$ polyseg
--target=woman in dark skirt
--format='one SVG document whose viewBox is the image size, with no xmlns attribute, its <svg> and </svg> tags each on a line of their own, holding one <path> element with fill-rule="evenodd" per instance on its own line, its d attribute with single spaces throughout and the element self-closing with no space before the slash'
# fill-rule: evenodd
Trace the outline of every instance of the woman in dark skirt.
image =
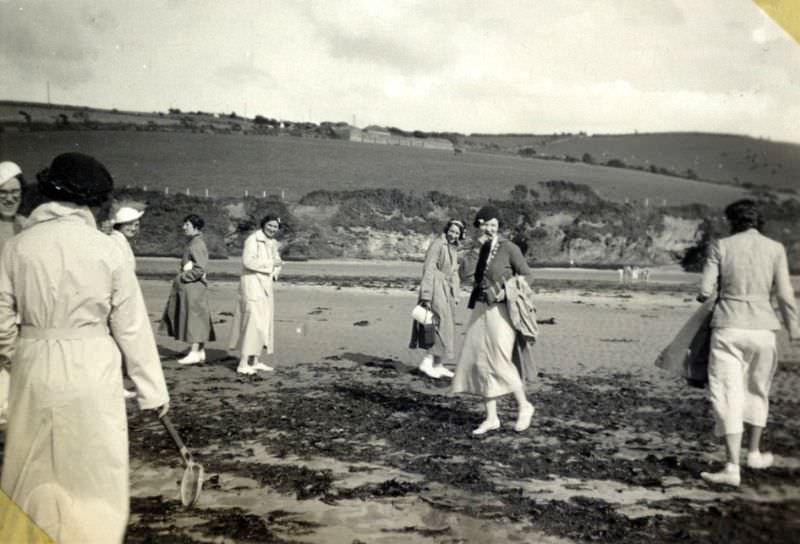
<svg viewBox="0 0 800 544">
<path fill-rule="evenodd" d="M 187 365 L 205 362 L 206 358 L 204 347 L 205 342 L 216 340 L 209 307 L 206 274 L 208 263 L 208 251 L 202 233 L 204 220 L 195 214 L 191 214 L 184 218 L 182 229 L 189 240 L 181 260 L 181 270 L 173 282 L 172 289 L 160 325 L 159 332 L 192 345 L 187 355 L 178 360 L 179 364 Z"/>
</svg>

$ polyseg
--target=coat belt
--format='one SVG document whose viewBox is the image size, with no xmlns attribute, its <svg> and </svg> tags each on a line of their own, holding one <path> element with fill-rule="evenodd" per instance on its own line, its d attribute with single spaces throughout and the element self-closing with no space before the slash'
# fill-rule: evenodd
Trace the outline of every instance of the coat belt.
<svg viewBox="0 0 800 544">
<path fill-rule="evenodd" d="M 75 328 L 43 328 L 26 325 L 21 325 L 19 334 L 20 338 L 51 340 L 68 340 L 94 338 L 101 337 L 109 335 L 109 328 L 105 325 L 94 325 Z"/>
</svg>

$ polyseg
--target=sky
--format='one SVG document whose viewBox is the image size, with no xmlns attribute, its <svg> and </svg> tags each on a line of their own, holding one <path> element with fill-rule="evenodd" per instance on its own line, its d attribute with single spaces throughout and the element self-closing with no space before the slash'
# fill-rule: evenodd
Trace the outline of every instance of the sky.
<svg viewBox="0 0 800 544">
<path fill-rule="evenodd" d="M 196 110 L 302 121 L 343 121 L 362 127 L 372 124 L 414 130 L 471 133 L 545 133 L 564 132 L 611 133 L 689 131 L 732 133 L 800 143 L 800 46 L 750 0 L 239 0 L 223 1 L 201 0 L 0 0 L 0 99 L 47 102 L 48 81 L 52 103 L 141 111 Z"/>
</svg>

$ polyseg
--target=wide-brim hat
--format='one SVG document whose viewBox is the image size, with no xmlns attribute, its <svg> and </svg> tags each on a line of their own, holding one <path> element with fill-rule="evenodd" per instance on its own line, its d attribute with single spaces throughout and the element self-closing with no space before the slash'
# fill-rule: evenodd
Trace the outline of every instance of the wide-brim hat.
<svg viewBox="0 0 800 544">
<path fill-rule="evenodd" d="M 0 162 L 0 186 L 22 174 L 22 170 L 16 163 L 9 161 Z"/>
<path fill-rule="evenodd" d="M 125 206 L 118 209 L 112 218 L 112 222 L 114 225 L 128 223 L 140 219 L 143 215 L 145 211 L 138 210 L 132 207 Z"/>
<path fill-rule="evenodd" d="M 54 200 L 71 202 L 81 205 L 92 206 L 102 204 L 113 189 L 113 178 L 103 164 L 93 157 L 78 152 L 70 152 L 56 156 L 50 166 L 37 174 L 40 192 L 49 198 Z"/>
</svg>

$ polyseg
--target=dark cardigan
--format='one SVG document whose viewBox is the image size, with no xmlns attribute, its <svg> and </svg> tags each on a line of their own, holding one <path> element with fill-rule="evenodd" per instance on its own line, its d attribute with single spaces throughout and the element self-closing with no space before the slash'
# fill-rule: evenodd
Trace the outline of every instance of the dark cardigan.
<svg viewBox="0 0 800 544">
<path fill-rule="evenodd" d="M 482 281 L 476 282 L 473 286 L 468 305 L 470 309 L 474 308 L 476 302 L 480 300 L 490 303 L 502 301 L 505 297 L 503 291 L 505 281 L 515 275 L 522 275 L 526 276 L 531 272 L 519 247 L 512 242 L 501 238 L 498 242 L 497 252 L 486 268 L 482 275 Z M 481 277 L 476 265 L 475 277 Z"/>
</svg>

